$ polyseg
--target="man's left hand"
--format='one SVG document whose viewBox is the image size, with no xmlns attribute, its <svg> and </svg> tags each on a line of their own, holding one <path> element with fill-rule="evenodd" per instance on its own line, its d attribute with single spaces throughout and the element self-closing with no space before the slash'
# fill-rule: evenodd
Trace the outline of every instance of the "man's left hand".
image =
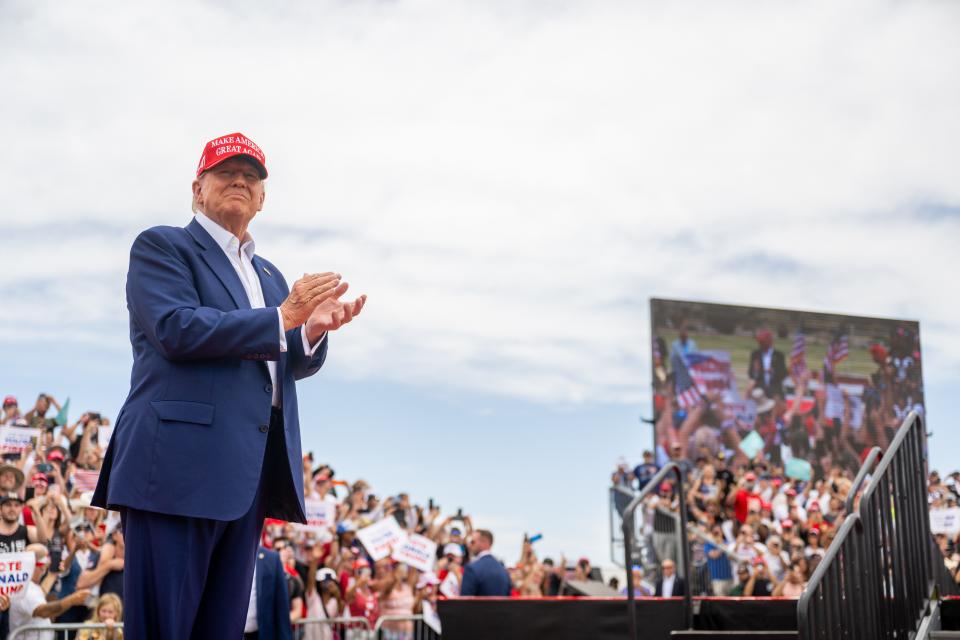
<svg viewBox="0 0 960 640">
<path fill-rule="evenodd" d="M 319 339 L 325 332 L 336 330 L 348 323 L 360 313 L 367 299 L 366 295 L 362 295 L 352 302 L 343 302 L 336 298 L 327 299 L 316 307 L 309 317 L 306 323 L 307 337 L 312 343 Z"/>
</svg>

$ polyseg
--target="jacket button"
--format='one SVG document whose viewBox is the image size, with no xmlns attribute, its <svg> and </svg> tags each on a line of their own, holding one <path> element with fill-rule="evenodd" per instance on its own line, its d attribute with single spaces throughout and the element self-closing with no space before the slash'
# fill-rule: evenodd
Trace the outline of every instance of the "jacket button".
<svg viewBox="0 0 960 640">
<path fill-rule="evenodd" d="M 265 385 L 264 389 L 266 393 L 272 393 L 273 391 L 273 386 L 270 384 L 266 384 L 268 385 Z"/>
<path fill-rule="evenodd" d="M 267 433 L 269 430 L 269 426 L 265 424 L 261 425 L 260 424 L 259 431 L 262 433 Z"/>
</svg>

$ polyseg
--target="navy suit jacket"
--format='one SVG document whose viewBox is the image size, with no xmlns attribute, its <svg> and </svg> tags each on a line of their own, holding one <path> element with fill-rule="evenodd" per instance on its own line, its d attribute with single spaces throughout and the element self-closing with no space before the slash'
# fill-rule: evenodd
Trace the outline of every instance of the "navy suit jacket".
<svg viewBox="0 0 960 640">
<path fill-rule="evenodd" d="M 672 596 L 681 596 L 685 595 L 686 585 L 684 579 L 676 575 L 672 592 Z M 654 593 L 655 597 L 663 597 L 663 582 L 662 578 L 657 580 Z"/>
<path fill-rule="evenodd" d="M 257 255 L 251 260 L 262 285 L 265 309 L 251 309 L 241 281 L 221 248 L 195 219 L 185 227 L 155 227 L 141 233 L 132 245 L 126 289 L 133 357 L 130 392 L 116 420 L 92 504 L 113 509 L 124 506 L 160 513 L 228 521 L 244 516 L 252 505 L 259 482 L 271 415 L 272 386 L 265 360 L 276 360 L 284 420 L 284 435 L 294 494 L 267 495 L 267 517 L 304 523 L 302 458 L 295 381 L 314 374 L 323 364 L 329 336 L 311 359 L 304 352 L 299 328 L 286 332 L 287 352 L 280 353 L 278 309 L 290 290 L 277 267 Z"/>
<path fill-rule="evenodd" d="M 502 564 L 491 555 L 486 555 L 466 565 L 460 591 L 460 596 L 511 596 L 511 580 L 509 574 Z"/>
<path fill-rule="evenodd" d="M 290 620 L 290 603 L 288 593 L 286 576 L 278 553 L 261 546 L 258 550 L 256 565 L 256 603 L 259 640 L 292 640 L 292 635 Z"/>
</svg>

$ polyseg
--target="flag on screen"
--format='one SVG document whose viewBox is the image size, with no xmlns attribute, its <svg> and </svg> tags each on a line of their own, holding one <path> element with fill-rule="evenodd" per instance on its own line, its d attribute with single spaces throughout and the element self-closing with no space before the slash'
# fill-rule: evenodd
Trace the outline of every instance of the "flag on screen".
<svg viewBox="0 0 960 640">
<path fill-rule="evenodd" d="M 99 471 L 95 470 L 86 470 L 78 469 L 74 471 L 72 478 L 73 487 L 82 493 L 88 491 L 93 491 L 96 487 L 99 475 Z"/>
<path fill-rule="evenodd" d="M 849 342 L 846 334 L 842 334 L 837 337 L 828 345 L 824 361 L 825 368 L 832 373 L 835 371 L 835 366 L 840 362 L 848 357 L 849 353 Z"/>
<path fill-rule="evenodd" d="M 805 359 L 806 343 L 805 334 L 798 330 L 795 335 L 790 356 L 790 367 L 794 378 L 798 378 L 807 368 Z"/>
<path fill-rule="evenodd" d="M 688 368 L 686 361 L 677 351 L 671 352 L 671 368 L 674 373 L 674 385 L 676 398 L 679 406 L 685 409 L 697 406 L 701 400 L 701 395 L 696 386 Z"/>
</svg>

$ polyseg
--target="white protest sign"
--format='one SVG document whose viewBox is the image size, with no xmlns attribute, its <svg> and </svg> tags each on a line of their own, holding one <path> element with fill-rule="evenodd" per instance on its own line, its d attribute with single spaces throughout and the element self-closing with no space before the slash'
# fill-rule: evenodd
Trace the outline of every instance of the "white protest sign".
<svg viewBox="0 0 960 640">
<path fill-rule="evenodd" d="M 402 542 L 406 535 L 400 528 L 395 518 L 389 516 L 358 531 L 357 537 L 373 560 L 376 561 L 389 556 L 394 546 Z"/>
<path fill-rule="evenodd" d="M 6 553 L 0 554 L 0 594 L 6 595 L 12 599 L 18 599 L 23 596 L 27 586 L 31 580 L 35 565 L 35 555 L 31 552 L 20 552 L 18 553 Z"/>
<path fill-rule="evenodd" d="M 454 598 L 459 596 L 460 592 L 460 585 L 456 575 L 453 571 L 449 571 L 439 587 L 439 592 L 449 598 Z"/>
<path fill-rule="evenodd" d="M 422 600 L 422 614 L 424 623 L 434 630 L 438 635 L 442 635 L 441 626 L 441 622 L 438 613 L 429 600 Z"/>
<path fill-rule="evenodd" d="M 305 515 L 307 521 L 305 525 L 300 525 L 298 528 L 302 530 L 311 530 L 321 533 L 335 525 L 336 519 L 336 504 L 331 501 L 323 499 L 305 499 Z"/>
<path fill-rule="evenodd" d="M 25 449 L 31 442 L 35 447 L 41 431 L 39 428 L 33 428 L 10 426 L 0 427 L 0 452 L 7 453 L 18 453 Z"/>
<path fill-rule="evenodd" d="M 424 573 L 432 571 L 437 552 L 437 543 L 419 534 L 411 534 L 393 549 L 392 560 L 404 563 Z"/>
<path fill-rule="evenodd" d="M 106 449 L 108 446 L 114 430 L 114 428 L 111 424 L 110 426 L 99 426 L 97 435 L 98 445 Z"/>
<path fill-rule="evenodd" d="M 930 526 L 931 532 L 935 534 L 942 533 L 951 536 L 956 536 L 960 531 L 960 507 L 953 507 L 945 509 L 938 509 L 930 511 Z"/>
</svg>

